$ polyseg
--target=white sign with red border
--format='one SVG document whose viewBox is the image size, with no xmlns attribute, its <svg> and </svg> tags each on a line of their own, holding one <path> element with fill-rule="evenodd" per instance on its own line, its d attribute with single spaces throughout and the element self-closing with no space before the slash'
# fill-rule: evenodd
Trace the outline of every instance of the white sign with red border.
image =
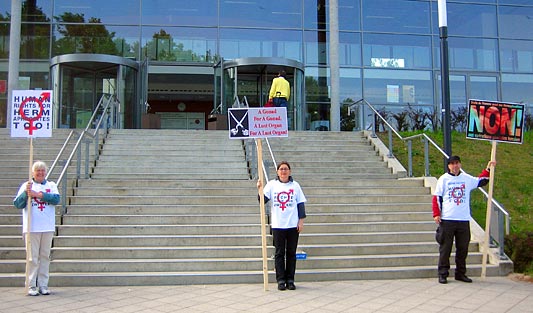
<svg viewBox="0 0 533 313">
<path fill-rule="evenodd" d="M 12 101 L 11 100 L 12 105 L 11 110 L 12 114 L 11 125 L 11 137 L 52 137 L 52 106 L 51 102 L 52 96 L 52 91 L 48 90 L 13 90 Z"/>
<path fill-rule="evenodd" d="M 276 137 L 288 137 L 287 112 L 285 107 L 262 107 L 260 108 L 233 108 L 228 110 L 228 116 L 229 138 L 232 139 L 259 138 Z"/>
</svg>

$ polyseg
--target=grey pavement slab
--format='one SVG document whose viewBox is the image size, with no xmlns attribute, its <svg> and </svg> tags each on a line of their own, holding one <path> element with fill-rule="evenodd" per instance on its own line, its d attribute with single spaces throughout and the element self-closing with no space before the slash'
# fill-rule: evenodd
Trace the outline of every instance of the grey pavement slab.
<svg viewBox="0 0 533 313">
<path fill-rule="evenodd" d="M 441 312 L 477 312 L 490 313 L 511 312 L 522 313 L 533 312 L 533 283 L 512 280 L 506 277 L 488 277 L 483 280 L 478 277 L 472 277 L 475 283 L 467 284 L 450 279 L 447 285 L 438 284 L 437 279 L 376 280 L 324 282 L 305 282 L 297 283 L 297 291 L 278 291 L 275 284 L 269 284 L 269 290 L 265 291 L 262 284 L 202 285 L 107 287 L 54 287 L 50 296 L 27 297 L 23 288 L 0 287 L 0 312 L 16 313 L 21 312 L 157 312 L 274 312 L 278 311 L 293 312 L 408 312 L 412 313 Z"/>
</svg>

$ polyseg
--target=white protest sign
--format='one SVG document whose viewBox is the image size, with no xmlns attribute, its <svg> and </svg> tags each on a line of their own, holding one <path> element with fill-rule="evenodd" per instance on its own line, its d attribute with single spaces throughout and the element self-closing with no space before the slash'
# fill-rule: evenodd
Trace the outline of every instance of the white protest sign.
<svg viewBox="0 0 533 313">
<path fill-rule="evenodd" d="M 11 137 L 52 137 L 52 107 L 51 103 L 52 95 L 52 91 L 48 90 L 13 90 L 12 103 Z"/>
<path fill-rule="evenodd" d="M 270 107 L 266 108 L 248 108 L 228 109 L 229 138 L 232 139 L 255 138 L 278 137 L 288 137 L 287 116 L 287 112 L 285 107 Z"/>
</svg>

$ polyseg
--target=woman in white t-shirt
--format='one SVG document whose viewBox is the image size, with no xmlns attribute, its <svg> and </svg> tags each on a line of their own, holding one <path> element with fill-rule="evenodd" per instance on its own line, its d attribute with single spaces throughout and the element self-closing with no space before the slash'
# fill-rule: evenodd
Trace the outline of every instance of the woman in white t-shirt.
<svg viewBox="0 0 533 313">
<path fill-rule="evenodd" d="M 23 209 L 23 235 L 28 236 L 31 248 L 31 257 L 28 269 L 28 280 L 27 285 L 29 286 L 28 295 L 32 296 L 43 295 L 49 295 L 50 291 L 48 287 L 50 258 L 50 254 L 52 241 L 55 230 L 55 207 L 60 201 L 60 197 L 56 183 L 46 180 L 47 167 L 45 163 L 41 161 L 36 161 L 32 167 L 32 180 L 21 185 L 13 203 L 16 208 Z M 27 209 L 28 196 L 31 197 L 31 210 Z M 31 213 L 31 225 L 28 225 L 28 213 Z"/>
<path fill-rule="evenodd" d="M 294 280 L 296 265 L 296 251 L 298 242 L 299 234 L 303 229 L 305 215 L 305 206 L 306 198 L 299 184 L 292 179 L 290 166 L 288 162 L 282 161 L 277 166 L 277 178 L 268 182 L 264 188 L 264 199 L 265 203 L 271 201 L 271 222 L 272 232 L 275 249 L 275 258 L 276 280 L 278 284 L 278 290 L 296 290 Z M 261 181 L 258 181 L 257 188 L 261 188 Z"/>
</svg>

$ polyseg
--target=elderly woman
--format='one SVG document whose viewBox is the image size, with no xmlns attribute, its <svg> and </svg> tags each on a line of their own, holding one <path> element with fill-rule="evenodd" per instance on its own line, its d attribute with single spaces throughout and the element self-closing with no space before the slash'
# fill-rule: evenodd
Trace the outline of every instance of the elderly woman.
<svg viewBox="0 0 533 313">
<path fill-rule="evenodd" d="M 32 169 L 33 179 L 22 184 L 14 200 L 14 205 L 16 208 L 23 209 L 23 235 L 28 236 L 31 248 L 31 258 L 29 262 L 27 279 L 29 280 L 26 285 L 29 286 L 28 295 L 32 296 L 43 295 L 49 295 L 50 291 L 48 287 L 51 244 L 55 230 L 55 205 L 60 202 L 60 197 L 56 183 L 46 180 L 47 166 L 43 161 L 38 161 L 33 164 Z M 28 229 L 28 213 L 31 213 L 31 222 L 30 229 Z M 31 199 L 31 209 L 26 208 L 29 196 Z"/>
<path fill-rule="evenodd" d="M 306 217 L 305 206 L 306 198 L 299 184 L 291 178 L 291 168 L 288 162 L 282 161 L 277 166 L 277 179 L 269 181 L 264 188 L 264 198 L 265 204 L 271 200 L 271 222 L 272 232 L 275 249 L 275 258 L 276 280 L 278 284 L 278 290 L 296 290 L 295 283 L 296 255 L 299 233 L 303 230 L 304 218 Z M 259 180 L 256 188 L 261 188 L 262 184 Z"/>
</svg>

